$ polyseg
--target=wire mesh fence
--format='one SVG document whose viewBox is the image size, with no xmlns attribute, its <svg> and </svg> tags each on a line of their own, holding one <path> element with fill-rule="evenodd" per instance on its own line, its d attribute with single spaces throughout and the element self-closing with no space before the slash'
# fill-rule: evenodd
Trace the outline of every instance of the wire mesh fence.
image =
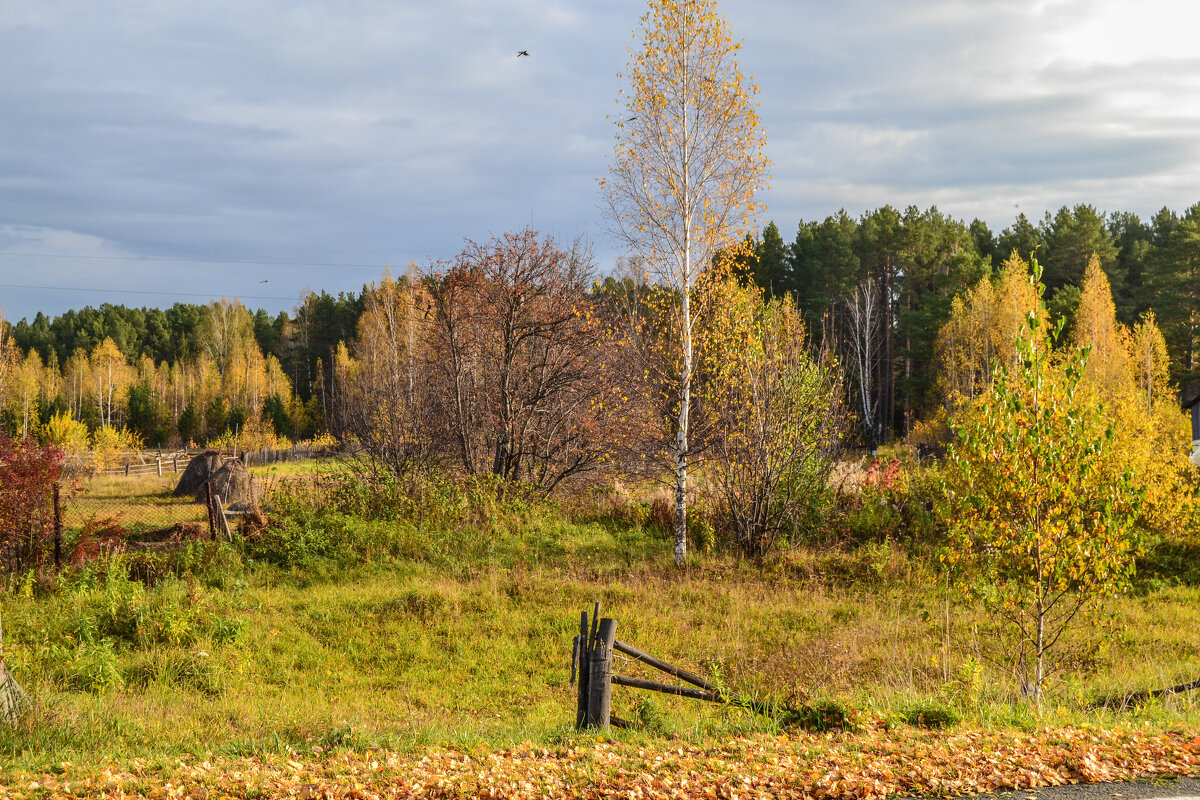
<svg viewBox="0 0 1200 800">
<path fill-rule="evenodd" d="M 64 472 L 76 477 L 119 477 L 134 478 L 150 476 L 182 475 L 193 458 L 207 451 L 200 449 L 165 451 L 159 450 L 137 451 L 119 451 L 103 453 L 85 452 L 75 452 L 64 455 Z M 311 443 L 303 442 L 280 448 L 264 448 L 249 450 L 238 448 L 237 454 L 247 466 L 261 466 L 308 459 L 324 454 L 327 448 L 314 448 Z M 223 451 L 227 456 L 233 453 Z"/>
<path fill-rule="evenodd" d="M 141 549 L 168 548 L 193 539 L 232 539 L 231 531 L 247 512 L 262 517 L 257 508 L 265 493 L 281 479 L 276 476 L 274 466 L 286 462 L 310 459 L 322 453 L 304 444 L 292 447 L 238 452 L 238 459 L 217 451 L 142 452 L 125 454 L 119 466 L 113 467 L 111 459 L 68 458 L 56 484 L 43 486 L 36 497 L 24 493 L 17 504 L 26 510 L 39 508 L 40 520 L 24 526 L 32 532 L 20 535 L 15 521 L 0 515 L 0 567 L 12 572 L 52 564 L 56 567 L 86 560 L 104 549 Z M 181 486 L 190 464 L 199 467 L 202 460 L 219 469 Z M 241 473 L 240 484 L 229 477 L 221 479 L 225 472 Z M 255 479 L 246 464 L 265 468 Z M 189 489 L 177 496 L 177 489 Z"/>
<path fill-rule="evenodd" d="M 115 468 L 109 458 L 106 468 L 76 472 L 62 493 L 62 518 L 64 530 L 71 531 L 118 529 L 131 535 L 137 535 L 174 528 L 183 524 L 199 524 L 208 530 L 209 520 L 206 498 L 187 494 L 176 496 L 175 491 L 180 479 L 197 452 L 182 451 L 174 453 L 160 454 L 156 452 L 126 454 Z"/>
<path fill-rule="evenodd" d="M 80 491 L 63 499 L 63 526 L 67 530 L 115 526 L 132 533 L 164 529 L 183 523 L 201 523 L 208 526 L 208 513 L 206 504 L 190 496 L 176 497 L 172 494 L 173 484 L 163 487 L 139 487 L 136 493 L 111 491 L 116 487 L 104 485 L 108 479 L 96 479 Z"/>
</svg>

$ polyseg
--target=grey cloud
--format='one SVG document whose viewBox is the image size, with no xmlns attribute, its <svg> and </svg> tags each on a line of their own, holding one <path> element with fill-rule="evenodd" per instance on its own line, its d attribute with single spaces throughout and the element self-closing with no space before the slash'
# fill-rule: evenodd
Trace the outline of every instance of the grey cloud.
<svg viewBox="0 0 1200 800">
<path fill-rule="evenodd" d="M 567 240 L 582 232 L 594 237 L 604 267 L 620 248 L 602 237 L 596 180 L 609 166 L 617 92 L 642 0 L 451 0 L 447 3 L 238 1 L 134 4 L 13 0 L 0 20 L 0 74 L 14 77 L 0 88 L 0 224 L 91 235 L 108 252 L 137 257 L 402 265 L 453 256 L 463 242 L 529 224 Z M 760 111 L 775 164 L 768 213 L 784 228 L 845 206 L 853 213 L 885 203 L 938 205 L 949 215 L 982 216 L 997 228 L 1011 220 L 1014 202 L 1034 215 L 1063 203 L 1092 202 L 1144 212 L 1139 203 L 1179 205 L 1197 183 L 1196 119 L 1174 107 L 1200 73 L 1197 60 L 1148 57 L 1123 66 L 1074 63 L 1047 48 L 1048 36 L 1091 13 L 1089 4 L 1011 0 L 855 0 L 846 3 L 726 0 L 720 5 L 744 45 L 741 62 L 762 88 Z M 127 262 L 13 260 L 16 245 L 0 236 L 0 284 L 37 271 L 49 282 L 172 291 L 262 293 L 257 281 L 269 277 L 272 294 L 296 296 L 302 287 L 356 290 L 378 270 Z M 0 290 L 9 318 L 106 299 L 141 303 L 137 296 L 17 294 Z M 20 247 L 59 252 L 89 243 L 49 234 L 20 242 Z"/>
</svg>

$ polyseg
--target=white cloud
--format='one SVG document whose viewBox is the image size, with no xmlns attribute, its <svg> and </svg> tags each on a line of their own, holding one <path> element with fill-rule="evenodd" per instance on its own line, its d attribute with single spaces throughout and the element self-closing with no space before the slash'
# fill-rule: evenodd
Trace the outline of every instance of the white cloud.
<svg viewBox="0 0 1200 800">
<path fill-rule="evenodd" d="M 590 233 L 607 260 L 617 247 L 602 239 L 596 179 L 608 166 L 614 105 L 633 30 L 646 6 L 639 0 L 452 0 L 447 3 L 229 1 L 206 3 L 113 1 L 105 4 L 11 0 L 0 23 L 0 101 L 0 227 L 55 235 L 136 257 L 394 265 L 454 255 L 463 241 L 530 224 L 564 238 Z M 1165 204 L 1180 209 L 1200 199 L 1200 65 L 1192 40 L 1190 4 L 1168 0 L 848 0 L 724 0 L 721 6 L 744 45 L 741 64 L 762 86 L 762 116 L 775 166 L 767 213 L 785 229 L 844 207 L 854 214 L 883 204 L 937 206 L 949 214 L 1005 227 L 1019 208 L 1031 216 L 1078 202 L 1147 214 Z M 192 266 L 171 261 L 140 272 L 97 261 L 86 274 L 120 287 L 134 279 L 227 294 L 249 278 L 244 267 Z M 373 271 L 282 267 L 270 269 L 272 293 L 297 294 L 302 286 L 355 290 Z M 40 267 L 0 256 L 0 284 Z M 49 307 L 2 298 L 12 317 Z"/>
</svg>

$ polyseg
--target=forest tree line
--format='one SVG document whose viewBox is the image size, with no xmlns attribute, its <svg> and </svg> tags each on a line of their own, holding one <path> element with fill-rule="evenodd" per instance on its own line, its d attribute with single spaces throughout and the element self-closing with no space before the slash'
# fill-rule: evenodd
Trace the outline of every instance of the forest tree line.
<svg viewBox="0 0 1200 800">
<path fill-rule="evenodd" d="M 772 222 L 753 245 L 753 255 L 744 265 L 767 292 L 794 296 L 818 345 L 838 353 L 850 371 L 861 373 L 857 408 L 869 436 L 877 442 L 889 436 L 907 434 L 915 423 L 937 410 L 939 363 L 935 357 L 936 335 L 949 318 L 953 300 L 975 286 L 982 277 L 996 274 L 1013 252 L 1028 261 L 1033 256 L 1042 264 L 1048 311 L 1054 317 L 1065 317 L 1068 335 L 1081 297 L 1084 272 L 1093 253 L 1111 285 L 1118 322 L 1133 327 L 1151 310 L 1165 338 L 1170 359 L 1169 375 L 1177 388 L 1200 382 L 1200 203 L 1180 213 L 1164 208 L 1147 221 L 1128 211 L 1106 215 L 1089 205 L 1067 206 L 1035 223 L 1022 214 L 998 234 L 977 218 L 968 225 L 930 209 L 884 207 L 855 218 L 842 211 L 821 221 L 801 222 L 790 244 Z"/>
<path fill-rule="evenodd" d="M 204 305 L 177 303 L 166 310 L 109 304 L 69 311 L 52 319 L 39 312 L 33 319 L 0 326 L 0 429 L 17 436 L 37 434 L 56 417 L 79 423 L 64 434 L 77 437 L 98 431 L 126 429 L 147 446 L 204 443 L 238 430 L 261 437 L 309 438 L 327 430 L 325 366 L 338 343 L 352 337 L 362 310 L 362 294 L 307 293 L 292 313 L 247 310 L 238 300 L 221 299 Z"/>
<path fill-rule="evenodd" d="M 896 210 L 888 205 L 855 218 L 842 211 L 821 221 L 802 221 L 788 243 L 770 222 L 734 266 L 772 297 L 791 297 L 806 324 L 811 349 L 837 355 L 862 439 L 871 444 L 906 433 L 944 406 L 945 367 L 938 355 L 938 332 L 950 321 L 955 298 L 964 297 L 1013 253 L 1042 263 L 1048 312 L 1065 318 L 1068 336 L 1080 304 L 1085 267 L 1094 254 L 1110 285 L 1118 321 L 1131 329 L 1152 312 L 1166 342 L 1169 378 L 1176 388 L 1200 382 L 1200 204 L 1179 213 L 1165 208 L 1146 221 L 1129 212 L 1107 214 L 1084 204 L 1046 215 L 1035 224 L 1023 214 L 997 234 L 978 219 L 969 224 L 944 216 L 937 208 Z M 127 427 L 149 445 L 208 441 L 238 429 L 296 438 L 341 431 L 352 425 L 338 373 L 372 319 L 380 284 L 353 294 L 307 293 L 292 312 L 251 311 L 233 299 L 202 305 L 178 303 L 165 310 L 108 304 L 4 325 L 0 356 L 0 426 L 15 434 L 31 433 L 63 414 L 91 430 Z M 613 278 L 578 289 L 592 295 L 623 283 Z"/>
</svg>

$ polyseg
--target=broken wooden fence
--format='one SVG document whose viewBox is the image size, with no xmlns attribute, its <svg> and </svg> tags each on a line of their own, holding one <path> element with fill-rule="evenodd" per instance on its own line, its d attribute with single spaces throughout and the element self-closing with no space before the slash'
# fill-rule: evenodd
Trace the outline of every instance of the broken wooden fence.
<svg viewBox="0 0 1200 800">
<path fill-rule="evenodd" d="M 591 727 L 606 729 L 611 725 L 627 727 L 629 723 L 611 714 L 611 686 L 616 685 L 716 703 L 736 705 L 764 714 L 776 714 L 774 705 L 746 699 L 722 692 L 719 688 L 703 678 L 648 654 L 615 638 L 617 622 L 610 618 L 599 618 L 600 604 L 596 602 L 589 626 L 588 612 L 581 612 L 580 633 L 573 640 L 571 683 L 578 686 L 576 724 L 579 729 Z M 613 655 L 615 651 L 674 677 L 696 688 L 670 684 L 613 674 Z"/>
</svg>

